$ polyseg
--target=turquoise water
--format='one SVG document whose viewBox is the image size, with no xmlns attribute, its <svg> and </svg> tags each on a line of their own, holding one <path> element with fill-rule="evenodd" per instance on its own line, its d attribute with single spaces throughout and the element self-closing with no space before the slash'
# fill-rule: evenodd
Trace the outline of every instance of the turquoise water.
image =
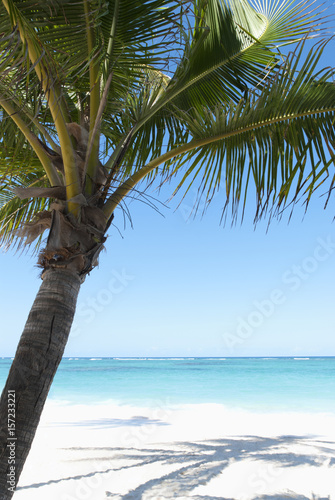
<svg viewBox="0 0 335 500">
<path fill-rule="evenodd" d="M 335 412 L 335 357 L 323 358 L 146 358 L 64 358 L 61 363 L 48 398 L 72 404 L 93 404 L 105 402 L 143 406 L 170 405 L 197 403 L 221 403 L 230 408 L 238 408 L 255 411 L 284 411 Z M 0 359 L 0 385 L 3 387 L 11 363 L 11 359 Z"/>
</svg>

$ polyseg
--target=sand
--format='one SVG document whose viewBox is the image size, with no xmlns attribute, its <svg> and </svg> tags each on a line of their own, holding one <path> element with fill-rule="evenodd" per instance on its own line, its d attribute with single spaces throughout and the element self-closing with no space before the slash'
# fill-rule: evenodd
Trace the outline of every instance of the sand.
<svg viewBox="0 0 335 500">
<path fill-rule="evenodd" d="M 335 415 L 318 413 L 257 413 L 230 409 L 218 404 L 187 405 L 182 407 L 171 407 L 166 400 L 151 408 L 142 408 L 118 405 L 74 406 L 51 403 L 47 403 L 32 449 L 14 496 L 14 500 L 149 500 L 182 499 L 203 500 L 280 500 L 287 499 L 308 500 L 335 499 Z"/>
</svg>

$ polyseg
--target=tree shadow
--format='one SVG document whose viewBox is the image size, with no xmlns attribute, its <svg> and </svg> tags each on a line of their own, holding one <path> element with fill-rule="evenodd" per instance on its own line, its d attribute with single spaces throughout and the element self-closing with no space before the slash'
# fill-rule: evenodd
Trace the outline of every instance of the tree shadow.
<svg viewBox="0 0 335 500">
<path fill-rule="evenodd" d="M 187 442 L 165 443 L 133 448 L 85 447 L 68 448 L 65 452 L 78 451 L 79 458 L 68 457 L 67 461 L 101 464 L 95 472 L 61 478 L 53 478 L 44 482 L 20 486 L 18 490 L 30 489 L 73 480 L 80 481 L 99 474 L 104 478 L 104 485 L 111 487 L 113 483 L 109 478 L 109 474 L 128 469 L 136 470 L 141 467 L 152 464 L 156 464 L 155 472 L 157 476 L 149 478 L 124 495 L 110 490 L 105 491 L 106 497 L 117 500 L 127 500 L 183 498 L 194 500 L 236 500 L 229 497 L 191 494 L 198 485 L 206 485 L 233 463 L 249 459 L 264 464 L 271 464 L 283 468 L 290 468 L 304 465 L 320 467 L 327 461 L 327 466 L 335 469 L 333 460 L 335 447 L 335 442 L 312 441 L 311 436 L 301 436 L 293 435 L 270 438 L 257 436 L 247 436 L 195 442 Z M 313 499 L 297 493 L 291 492 L 285 494 L 255 496 L 252 500 L 328 500 L 328 497 L 317 497 Z M 302 443 L 303 447 L 291 447 Z M 137 425 L 142 425 L 139 421 Z"/>
<path fill-rule="evenodd" d="M 195 500 L 235 500 L 231 498 L 193 495 L 189 492 L 199 485 L 206 485 L 213 478 L 223 472 L 226 467 L 234 461 L 240 461 L 251 458 L 258 461 L 268 462 L 286 468 L 307 465 L 320 467 L 320 452 L 325 454 L 325 447 L 314 446 L 314 454 L 286 452 L 277 450 L 290 445 L 308 441 L 307 436 L 283 436 L 276 438 L 267 438 L 256 436 L 246 436 L 241 439 L 219 439 L 208 442 L 188 443 L 178 443 L 187 448 L 189 452 L 179 455 L 174 453 L 170 456 L 160 459 L 161 464 L 170 460 L 181 465 L 178 469 L 158 478 L 148 480 L 127 494 L 116 496 L 117 500 L 140 500 L 143 496 L 155 498 L 159 498 L 160 489 L 178 491 L 178 497 L 186 497 Z M 283 500 L 287 498 L 302 500 L 311 500 L 304 496 L 293 494 L 284 496 L 280 495 L 256 497 L 252 500 Z M 334 448 L 327 448 L 327 459 L 334 453 Z M 110 499 L 114 496 L 112 492 L 106 492 Z M 322 500 L 318 496 L 315 500 Z M 163 494 L 160 498 L 165 498 Z"/>
</svg>

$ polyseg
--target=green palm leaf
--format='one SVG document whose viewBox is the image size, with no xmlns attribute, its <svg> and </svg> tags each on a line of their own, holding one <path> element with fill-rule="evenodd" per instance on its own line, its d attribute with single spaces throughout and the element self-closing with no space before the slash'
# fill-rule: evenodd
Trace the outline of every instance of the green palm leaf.
<svg viewBox="0 0 335 500">
<path fill-rule="evenodd" d="M 128 175 L 145 165 L 150 155 L 156 156 L 162 153 L 157 147 L 158 142 L 163 143 L 162 129 L 169 131 L 165 136 L 167 150 L 183 140 L 184 133 L 183 123 L 177 121 L 178 111 L 183 110 L 190 114 L 200 106 L 211 107 L 232 101 L 237 102 L 251 90 L 256 87 L 260 88 L 278 69 L 279 54 L 278 46 L 298 40 L 305 34 L 320 29 L 320 15 L 314 11 L 309 2 L 300 2 L 296 4 L 288 0 L 280 3 L 273 0 L 269 2 L 261 1 L 255 2 L 251 5 L 245 1 L 232 1 L 225 3 L 220 0 L 195 1 L 195 26 L 190 34 L 185 34 L 186 42 L 183 56 L 164 92 L 155 100 L 141 101 L 141 95 L 136 97 L 135 109 L 127 99 L 122 109 L 122 116 L 118 124 L 117 140 L 121 140 L 121 145 L 132 129 L 131 147 L 129 144 L 126 171 Z M 118 142 L 110 142 L 114 149 L 118 147 Z M 107 165 L 112 165 L 115 158 L 113 155 Z M 110 129 L 114 129 L 114 123 L 110 123 Z M 153 136 L 159 140 L 152 141 Z M 136 151 L 136 157 L 131 151 Z M 146 94 L 151 95 L 152 90 Z"/>
<path fill-rule="evenodd" d="M 15 187 L 27 187 L 32 185 L 39 186 L 46 186 L 46 181 L 44 178 L 36 180 L 36 171 L 35 174 L 27 174 L 23 180 L 21 175 L 2 177 L 1 181 L 0 198 L 0 247 L 4 249 L 15 245 L 19 248 L 25 243 L 18 231 L 27 224 L 31 223 L 36 215 L 49 207 L 50 201 L 45 199 L 40 198 L 21 200 L 14 192 Z M 40 237 L 35 246 L 36 251 L 40 242 Z M 28 246 L 34 242 L 29 239 Z"/>
<path fill-rule="evenodd" d="M 311 2 L 303 1 L 296 5 L 290 0 L 279 3 L 274 0 L 254 2 L 254 9 L 246 0 L 225 2 L 219 0 L 211 0 L 204 2 L 196 2 L 200 19 L 196 17 L 196 24 L 192 40 L 186 43 L 184 54 L 164 95 L 150 108 L 135 128 L 140 128 L 156 113 L 160 113 L 164 107 L 175 106 L 179 109 L 187 110 L 201 105 L 210 106 L 232 100 L 237 101 L 251 88 L 262 85 L 265 78 L 276 70 L 276 66 L 279 60 L 278 46 L 296 41 L 305 35 L 320 28 L 320 20 L 317 12 L 307 12 Z"/>
<path fill-rule="evenodd" d="M 226 192 L 226 206 L 230 200 L 234 217 L 241 199 L 245 202 L 249 182 L 253 179 L 257 196 L 257 209 L 256 218 L 264 213 L 267 207 L 283 209 L 289 201 L 296 200 L 298 195 L 302 195 L 307 204 L 315 189 L 325 181 L 328 175 L 328 168 L 335 158 L 326 154 L 324 143 L 325 138 L 334 149 L 335 143 L 334 123 L 335 117 L 335 88 L 331 80 L 335 71 L 330 69 L 315 73 L 315 68 L 322 54 L 324 43 L 310 51 L 301 69 L 297 70 L 302 54 L 303 46 L 298 55 L 292 54 L 287 62 L 260 92 L 255 91 L 248 99 L 241 100 L 237 105 L 217 106 L 211 110 L 207 108 L 194 110 L 189 114 L 182 112 L 180 116 L 192 139 L 187 145 L 188 152 L 182 152 L 178 159 L 173 158 L 165 164 L 163 175 L 177 175 L 185 164 L 189 165 L 176 190 L 183 188 L 187 192 L 196 182 L 200 187 L 200 192 L 209 203 L 218 189 L 223 188 Z M 179 146 L 181 151 L 186 146 Z M 171 174 L 172 162 L 174 166 Z"/>
<path fill-rule="evenodd" d="M 164 179 L 182 175 L 174 194 L 181 190 L 186 194 L 191 187 L 195 186 L 208 204 L 219 189 L 225 190 L 225 207 L 231 206 L 233 218 L 237 216 L 240 201 L 244 207 L 251 180 L 256 188 L 257 204 L 256 219 L 265 213 L 268 208 L 278 211 L 302 194 L 307 204 L 315 188 L 327 179 L 330 164 L 334 161 L 334 153 L 328 154 L 323 142 L 327 139 L 330 151 L 335 145 L 334 123 L 335 117 L 335 88 L 331 80 L 335 71 L 329 68 L 318 72 L 314 71 L 325 47 L 323 42 L 310 51 L 302 64 L 303 44 L 298 54 L 293 53 L 272 78 L 268 79 L 261 92 L 257 89 L 246 98 L 237 103 L 223 104 L 212 107 L 199 107 L 188 112 L 181 110 L 175 112 L 175 119 L 179 119 L 180 126 L 185 132 L 178 147 L 173 148 L 136 171 L 113 195 L 114 203 L 118 203 L 130 188 L 146 176 L 150 182 L 154 177 L 160 176 Z M 162 164 L 164 169 L 157 169 Z"/>
</svg>

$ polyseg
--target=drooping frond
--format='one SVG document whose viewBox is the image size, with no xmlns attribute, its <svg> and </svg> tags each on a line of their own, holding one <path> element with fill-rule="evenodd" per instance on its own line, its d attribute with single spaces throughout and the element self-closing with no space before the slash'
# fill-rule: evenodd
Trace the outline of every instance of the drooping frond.
<svg viewBox="0 0 335 500">
<path fill-rule="evenodd" d="M 276 71 L 276 66 L 280 60 L 278 49 L 279 45 L 295 41 L 320 29 L 320 15 L 313 11 L 313 3 L 306 1 L 299 2 L 297 5 L 290 0 L 285 0 L 279 3 L 275 0 L 256 2 L 253 8 L 246 0 L 225 2 L 218 0 L 202 1 L 196 2 L 195 18 L 196 22 L 193 33 L 189 34 L 189 39 L 185 45 L 185 50 L 165 93 L 147 112 L 135 127 L 140 128 L 153 116 L 160 113 L 164 108 L 176 107 L 186 111 L 191 108 L 201 106 L 210 106 L 226 103 L 232 100 L 236 102 L 247 93 L 250 88 L 261 87 L 266 78 Z"/>
<path fill-rule="evenodd" d="M 15 187 L 22 188 L 32 184 L 42 186 L 46 186 L 46 179 L 41 178 L 37 180 L 34 174 L 26 175 L 24 182 L 19 175 L 1 179 L 0 198 L 0 248 L 4 249 L 15 245 L 19 248 L 25 243 L 22 238 L 19 232 L 20 229 L 33 221 L 37 214 L 45 210 L 49 207 L 49 200 L 42 198 L 36 198 L 21 200 L 14 192 Z M 28 242 L 29 246 L 34 241 L 32 240 Z"/>
<path fill-rule="evenodd" d="M 294 54 L 260 92 L 255 91 L 249 98 L 241 100 L 238 104 L 193 110 L 191 114 L 184 113 L 185 125 L 193 138 L 189 146 L 197 146 L 178 158 L 171 173 L 171 163 L 165 164 L 165 172 L 167 176 L 179 173 L 180 167 L 187 164 L 186 171 L 178 186 L 187 190 L 193 185 L 200 186 L 199 194 L 204 196 L 208 204 L 219 188 L 226 191 L 226 206 L 231 202 L 232 216 L 236 217 L 240 201 L 245 202 L 250 183 L 254 184 L 256 191 L 256 219 L 265 213 L 267 208 L 281 210 L 292 200 L 296 200 L 299 195 L 308 203 L 315 188 L 325 181 L 329 174 L 329 167 L 335 159 L 325 148 L 325 138 L 334 149 L 335 143 L 334 123 L 335 119 L 335 86 L 332 80 L 335 74 L 333 69 L 327 69 L 319 72 L 315 70 L 325 44 L 321 44 L 315 49 L 310 51 L 302 66 L 298 69 L 303 47 L 298 55 Z"/>
<path fill-rule="evenodd" d="M 194 27 L 185 31 L 184 52 L 171 78 L 163 82 L 164 92 L 160 92 L 156 99 L 151 98 L 155 91 L 155 84 L 149 77 L 141 81 L 141 90 L 133 92 L 129 89 L 120 111 L 115 114 L 107 134 L 108 142 L 114 149 L 119 147 L 124 150 L 126 140 L 128 153 L 125 157 L 124 166 L 125 175 L 130 175 L 144 166 L 150 157 L 155 157 L 178 144 L 182 144 L 189 133 L 178 117 L 181 110 L 190 114 L 197 108 L 221 106 L 232 101 L 237 102 L 255 88 L 261 89 L 268 78 L 275 74 L 279 67 L 280 56 L 277 46 L 300 39 L 304 35 L 314 33 L 320 28 L 320 15 L 308 1 L 295 4 L 288 0 L 281 2 L 257 2 L 251 5 L 247 1 L 225 2 L 218 0 L 202 1 L 194 2 Z M 108 164 L 112 166 L 117 155 L 113 154 Z"/>
<path fill-rule="evenodd" d="M 193 109 L 188 112 L 176 111 L 183 128 L 188 131 L 185 142 L 150 162 L 131 177 L 131 182 L 117 190 L 114 199 L 116 204 L 131 187 L 133 180 L 137 182 L 144 177 L 161 176 L 164 180 L 179 175 L 181 179 L 174 194 L 181 190 L 185 193 L 192 187 L 196 187 L 207 205 L 211 201 L 219 189 L 225 191 L 224 202 L 226 208 L 230 205 L 234 219 L 237 215 L 240 203 L 245 204 L 247 194 L 252 182 L 256 191 L 256 219 L 265 214 L 267 209 L 282 210 L 290 201 L 296 201 L 298 195 L 302 195 L 307 203 L 316 187 L 329 175 L 329 167 L 334 161 L 335 135 L 334 131 L 335 113 L 335 86 L 332 80 L 334 69 L 315 70 L 324 49 L 324 43 L 319 43 L 302 62 L 303 45 L 298 54 L 293 53 L 273 77 L 267 81 L 261 92 L 257 90 L 238 103 Z M 163 165 L 163 170 L 154 170 Z M 326 140 L 330 148 L 324 147 Z"/>
</svg>

